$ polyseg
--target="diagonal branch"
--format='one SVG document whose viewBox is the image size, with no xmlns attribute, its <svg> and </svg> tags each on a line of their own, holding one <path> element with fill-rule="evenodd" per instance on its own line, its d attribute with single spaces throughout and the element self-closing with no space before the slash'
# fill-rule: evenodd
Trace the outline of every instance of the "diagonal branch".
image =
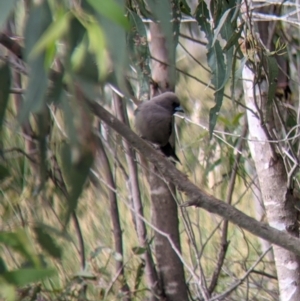
<svg viewBox="0 0 300 301">
<path fill-rule="evenodd" d="M 97 103 L 87 100 L 90 107 L 96 116 L 102 120 L 122 136 L 137 150 L 146 158 L 155 165 L 166 181 L 174 183 L 178 190 L 184 192 L 190 200 L 183 205 L 184 207 L 193 206 L 202 208 L 212 213 L 217 214 L 253 234 L 279 246 L 300 255 L 300 243 L 298 239 L 287 233 L 275 229 L 264 223 L 259 222 L 253 218 L 245 214 L 239 210 L 208 194 L 189 181 L 185 175 L 178 170 L 170 161 L 165 158 L 139 137 L 131 130 L 105 109 Z"/>
</svg>

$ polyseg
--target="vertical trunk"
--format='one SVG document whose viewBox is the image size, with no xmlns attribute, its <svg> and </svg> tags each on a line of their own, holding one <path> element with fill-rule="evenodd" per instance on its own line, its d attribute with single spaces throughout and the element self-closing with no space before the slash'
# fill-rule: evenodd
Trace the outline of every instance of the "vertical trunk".
<svg viewBox="0 0 300 301">
<path fill-rule="evenodd" d="M 244 88 L 246 104 L 253 112 L 247 109 L 247 113 L 249 128 L 249 145 L 252 157 L 255 163 L 263 200 L 266 211 L 269 224 L 275 228 L 282 231 L 287 231 L 291 234 L 297 237 L 299 236 L 297 221 L 297 212 L 293 205 L 291 198 L 287 192 L 287 177 L 284 165 L 281 156 L 275 153 L 274 148 L 268 141 L 264 120 L 258 117 L 262 112 L 266 112 L 268 99 L 268 86 L 265 78 L 258 85 L 254 73 L 245 65 L 243 72 Z M 293 301 L 300 300 L 300 258 L 293 253 L 274 245 L 273 249 L 278 278 L 281 300 L 286 300 Z"/>
<path fill-rule="evenodd" d="M 174 188 L 167 184 L 160 178 L 156 169 L 152 167 L 149 174 L 149 182 L 151 189 L 152 211 L 152 221 L 153 225 L 166 234 L 172 241 L 176 249 L 180 252 L 179 224 L 177 206 L 174 196 L 175 192 Z M 187 289 L 185 281 L 183 265 L 170 243 L 167 237 L 155 232 L 155 250 L 160 281 L 167 300 L 177 301 L 188 300 Z M 150 23 L 151 42 L 150 47 L 151 55 L 157 60 L 153 60 L 152 71 L 152 75 L 153 81 L 151 95 L 154 96 L 164 91 L 169 90 L 174 91 L 175 85 L 175 74 L 171 74 L 173 70 L 168 65 L 175 66 L 175 56 L 174 61 L 170 62 L 169 50 L 170 46 L 167 43 L 159 24 Z"/>
</svg>

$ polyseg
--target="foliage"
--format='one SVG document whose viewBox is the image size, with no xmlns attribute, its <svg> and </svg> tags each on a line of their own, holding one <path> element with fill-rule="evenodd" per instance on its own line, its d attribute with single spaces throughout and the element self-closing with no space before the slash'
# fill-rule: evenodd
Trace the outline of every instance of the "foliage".
<svg viewBox="0 0 300 301">
<path fill-rule="evenodd" d="M 117 0 L 103 1 L 89 0 L 77 1 L 2 1 L 0 5 L 0 20 L 1 32 L 24 39 L 21 59 L 14 55 L 16 48 L 7 46 L 0 35 L 1 50 L 0 83 L 0 133 L 1 137 L 0 178 L 1 198 L 0 208 L 2 219 L 0 237 L 0 295 L 7 300 L 38 300 L 39 295 L 45 300 L 65 300 L 70 297 L 80 300 L 122 300 L 126 294 L 125 283 L 129 286 L 132 300 L 144 299 L 149 291 L 145 274 L 145 264 L 143 256 L 148 248 L 153 250 L 153 240 L 149 239 L 147 247 L 139 245 L 128 183 L 131 179 L 121 138 L 102 122 L 97 120 L 89 108 L 87 100 L 98 102 L 116 115 L 116 103 L 112 101 L 114 93 L 123 95 L 123 104 L 131 121 L 133 114 L 133 105 L 129 100 L 148 99 L 152 83 L 148 31 L 148 22 L 160 22 L 170 50 L 169 55 L 178 57 L 177 65 L 172 67 L 177 76 L 177 92 L 187 112 L 187 116 L 176 118 L 175 130 L 182 166 L 177 167 L 196 183 L 249 215 L 255 215 L 256 183 L 248 148 L 243 142 L 248 134 L 245 128 L 245 106 L 241 104 L 242 89 L 240 72 L 244 58 L 239 42 L 245 24 L 241 17 L 240 1 L 209 1 L 199 0 L 194 8 L 192 1 L 155 1 L 129 0 L 125 3 Z M 179 224 L 186 277 L 191 300 L 201 300 L 201 284 L 193 282 L 192 272 L 204 278 L 211 297 L 222 294 L 232 285 L 231 300 L 242 300 L 277 297 L 275 268 L 271 257 L 260 257 L 264 250 L 259 239 L 232 225 L 223 228 L 223 220 L 204 211 L 180 208 Z M 115 193 L 118 201 L 124 249 L 122 255 L 115 248 L 111 220 L 111 193 Z M 272 102 L 276 93 L 277 64 L 273 54 L 262 51 L 262 64 L 270 83 L 269 101 Z M 143 170 L 140 164 L 138 170 L 146 224 L 151 238 L 154 230 L 149 221 L 149 193 Z M 106 171 L 98 157 L 99 138 L 103 143 L 115 187 L 107 183 Z M 176 14 L 175 39 L 173 24 L 167 20 L 175 6 Z M 125 273 L 114 270 L 120 261 Z M 178 192 L 178 204 L 187 200 Z M 234 187 L 234 193 L 229 193 L 230 182 Z M 210 286 L 215 273 L 216 281 L 215 286 Z"/>
</svg>

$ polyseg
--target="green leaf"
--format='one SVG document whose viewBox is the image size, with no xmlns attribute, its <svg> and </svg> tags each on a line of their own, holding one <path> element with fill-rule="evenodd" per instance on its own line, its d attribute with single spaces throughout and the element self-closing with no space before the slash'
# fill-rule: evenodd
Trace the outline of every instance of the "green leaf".
<svg viewBox="0 0 300 301">
<path fill-rule="evenodd" d="M 210 110 L 209 129 L 210 136 L 211 138 L 217 119 L 217 117 L 221 108 L 223 99 L 224 91 L 224 78 L 226 78 L 226 66 L 224 61 L 224 57 L 219 41 L 217 40 L 214 45 L 214 46 L 210 48 L 207 56 L 208 58 L 208 64 L 212 72 L 212 83 L 214 86 L 216 91 L 214 95 L 215 97 L 215 101 L 216 105 Z"/>
<path fill-rule="evenodd" d="M 57 236 L 66 240 L 70 242 L 72 242 L 72 238 L 69 234 L 64 231 L 60 231 L 59 229 L 53 227 L 42 223 L 38 223 L 37 225 L 36 223 L 36 227 L 38 227 L 51 234 Z"/>
<path fill-rule="evenodd" d="M 201 30 L 204 32 L 207 39 L 210 43 L 212 41 L 212 37 L 213 37 L 212 31 L 210 23 L 210 17 L 209 10 L 208 10 L 206 2 L 203 0 L 199 0 L 199 2 L 195 12 L 195 17 L 199 25 Z"/>
<path fill-rule="evenodd" d="M 224 46 L 223 51 L 225 52 L 238 42 L 238 41 L 241 36 L 242 30 L 243 32 L 243 28 L 242 26 L 237 30 L 239 31 L 234 31 L 227 41 L 226 45 Z"/>
<path fill-rule="evenodd" d="M 180 3 L 179 1 L 181 12 L 182 12 L 187 15 L 191 16 L 191 10 L 186 0 L 180 0 Z"/>
<path fill-rule="evenodd" d="M 149 11 L 146 5 L 144 0 L 139 0 L 135 1 L 138 6 L 138 10 L 142 17 L 147 18 L 154 21 L 154 19 L 150 12 Z"/>
<path fill-rule="evenodd" d="M 36 234 L 37 238 L 37 240 L 40 245 L 48 254 L 57 259 L 61 259 L 62 254 L 62 250 L 61 249 L 57 244 L 49 233 L 47 233 L 45 228 L 39 227 L 35 227 L 34 230 Z"/>
<path fill-rule="evenodd" d="M 141 255 L 145 253 L 146 252 L 146 248 L 138 247 L 133 247 L 132 250 L 135 255 Z"/>
<path fill-rule="evenodd" d="M 130 59 L 132 64 L 134 65 L 137 72 L 138 79 L 139 93 L 138 98 L 144 100 L 149 99 L 150 89 L 150 78 L 151 74 L 150 63 L 150 54 L 149 47 L 147 39 L 147 33 L 145 25 L 140 17 L 134 12 L 130 11 L 128 17 L 131 25 L 131 29 L 127 36 L 127 40 L 129 52 Z"/>
<path fill-rule="evenodd" d="M 210 138 L 212 138 L 213 131 L 215 127 L 220 109 L 221 109 L 223 98 L 224 92 L 224 88 L 222 88 L 214 93 L 215 100 L 216 104 L 213 108 L 210 109 L 209 116 L 209 130 Z"/>
<path fill-rule="evenodd" d="M 205 173 L 205 175 L 207 175 L 216 168 L 222 164 L 222 160 L 221 158 L 214 161 L 215 162 L 210 162 L 209 166 L 208 164 L 207 167 L 208 167 Z"/>
<path fill-rule="evenodd" d="M 274 56 L 266 55 L 264 57 L 265 63 L 264 63 L 266 70 L 265 69 L 267 77 L 269 86 L 268 97 L 268 104 L 272 104 L 273 100 L 275 96 L 277 86 L 278 68 L 278 64 L 275 57 Z"/>
<path fill-rule="evenodd" d="M 91 251 L 90 255 L 91 259 L 95 259 L 100 253 L 102 253 L 103 250 L 107 248 L 104 246 L 99 246 L 101 247 L 97 247 L 95 250 Z"/>
<path fill-rule="evenodd" d="M 98 67 L 99 75 L 100 79 L 103 78 L 106 73 L 108 66 L 108 59 L 106 53 L 106 42 L 105 35 L 102 28 L 95 22 L 90 23 L 85 25 L 87 32 L 89 40 L 89 49 L 93 54 L 95 56 L 95 60 L 94 65 Z"/>
<path fill-rule="evenodd" d="M 222 87 L 225 85 L 230 77 L 231 73 L 235 72 L 234 71 L 235 66 L 233 64 L 234 48 L 232 47 L 226 51 L 225 52 L 223 48 L 223 53 L 225 53 L 226 58 L 225 75 L 223 81 Z M 224 22 L 220 32 L 224 40 L 229 41 L 232 36 L 234 32 L 231 22 L 229 22 L 229 18 L 227 17 L 226 17 L 226 22 Z M 228 13 L 227 15 L 228 17 L 228 14 L 231 15 L 233 10 L 228 9 L 225 13 L 229 12 Z M 223 21 L 223 15 L 220 21 L 221 24 Z"/>
<path fill-rule="evenodd" d="M 212 45 L 211 46 L 213 47 L 216 40 L 217 40 L 218 36 L 224 25 L 227 20 L 229 13 L 230 15 L 231 9 L 228 9 L 222 16 L 222 17 L 219 22 L 217 27 L 214 32 L 214 36 L 212 41 Z"/>
<path fill-rule="evenodd" d="M 224 80 L 225 74 L 225 70 L 226 66 L 225 65 L 224 58 L 222 50 L 218 41 L 217 41 L 214 46 L 214 47 L 210 48 L 207 56 L 208 58 L 208 64 L 212 72 L 212 83 L 217 91 L 221 88 L 223 87 Z"/>
<path fill-rule="evenodd" d="M 4 180 L 5 178 L 9 176 L 10 172 L 9 174 L 9 171 L 4 165 L 0 164 L 0 182 Z"/>
<path fill-rule="evenodd" d="M 56 271 L 53 269 L 17 269 L 19 270 L 11 271 L 7 272 L 1 275 L 0 280 L 1 278 L 4 280 L 8 283 L 17 286 L 23 286 L 30 283 L 40 281 L 45 278 L 51 277 L 55 275 Z"/>
<path fill-rule="evenodd" d="M 124 74 L 124 70 L 128 70 L 128 53 L 126 45 L 126 32 L 123 27 L 118 26 L 116 23 L 100 14 L 97 14 L 97 18 L 98 22 L 103 30 L 105 34 L 105 38 L 108 48 L 111 60 L 113 63 L 115 73 L 117 77 L 118 86 L 120 87 L 122 91 L 126 89 L 125 85 Z M 128 25 L 129 23 L 127 19 Z M 119 50 L 122 49 L 122 51 Z"/>
<path fill-rule="evenodd" d="M 7 268 L 5 262 L 1 256 L 0 259 L 0 275 L 6 272 L 7 270 Z"/>
<path fill-rule="evenodd" d="M 48 78 L 47 73 L 44 67 L 45 56 L 42 55 L 34 59 L 30 64 L 30 73 L 29 82 L 25 94 L 25 99 L 21 110 L 20 111 L 18 118 L 21 124 L 26 120 L 27 120 L 30 113 L 35 113 L 40 112 L 43 108 L 46 99 L 46 95 L 48 82 Z"/>
<path fill-rule="evenodd" d="M 34 46 L 30 54 L 29 53 L 29 58 L 37 56 L 39 54 L 52 44 L 54 43 L 60 38 L 67 32 L 69 28 L 70 20 L 72 16 L 69 12 L 60 16 L 58 16 L 56 20 L 50 24 L 48 28 L 45 30 L 40 38 Z"/>
<path fill-rule="evenodd" d="M 92 84 L 96 84 L 99 83 L 99 69 L 95 63 L 96 59 L 94 53 L 88 50 L 88 46 L 87 39 L 83 39 L 79 46 L 74 50 L 71 60 L 74 73 L 77 77 L 87 82 Z"/>
<path fill-rule="evenodd" d="M 2 126 L 7 106 L 9 98 L 9 94 L 11 85 L 11 75 L 9 65 L 6 63 L 0 67 L 0 132 L 2 127 Z"/>
<path fill-rule="evenodd" d="M 139 265 L 136 271 L 135 281 L 134 288 L 135 291 L 138 290 L 139 287 L 143 276 L 144 274 L 145 268 L 145 264 L 143 260 Z"/>
<path fill-rule="evenodd" d="M 46 96 L 46 102 L 49 104 L 53 103 L 56 104 L 56 105 L 60 103 L 64 86 L 63 77 L 64 79 L 64 70 L 61 71 L 54 76 L 52 76 L 50 86 L 48 90 L 48 92 Z"/>
<path fill-rule="evenodd" d="M 9 247 L 18 252 L 36 266 L 39 266 L 40 264 L 39 258 L 35 254 L 32 244 L 29 240 L 25 231 L 21 229 L 15 232 L 0 232 L 0 243 L 2 243 Z"/>
<path fill-rule="evenodd" d="M 97 276 L 88 271 L 84 270 L 85 271 L 81 271 L 75 274 L 76 277 L 79 277 L 84 279 L 93 280 L 97 280 Z"/>
<path fill-rule="evenodd" d="M 121 26 L 126 29 L 129 29 L 129 24 L 127 19 L 126 18 L 122 8 L 113 0 L 108 0 L 110 1 L 104 0 L 86 0 L 97 12 Z"/>
<path fill-rule="evenodd" d="M 236 114 L 232 120 L 232 122 L 231 122 L 234 127 L 237 127 L 239 124 L 239 122 L 241 118 L 242 117 L 246 114 L 244 113 L 239 113 L 237 114 Z"/>
<path fill-rule="evenodd" d="M 19 119 L 20 123 L 22 123 L 28 119 L 29 114 L 41 111 L 44 107 L 46 90 L 47 90 L 48 78 L 45 63 L 45 52 L 41 53 L 33 58 L 30 55 L 35 45 L 50 25 L 52 21 L 52 15 L 47 1 L 42 1 L 37 5 L 33 5 L 30 10 L 25 30 L 25 47 L 24 52 L 25 60 L 27 60 L 29 66 L 30 72 L 29 80 L 22 109 L 20 110 Z"/>
<path fill-rule="evenodd" d="M 89 174 L 90 168 L 93 162 L 93 158 L 92 154 L 88 153 L 80 153 L 80 149 L 79 146 L 64 144 L 61 150 L 62 165 L 63 175 L 69 185 L 68 208 L 68 210 L 66 219 L 66 223 L 68 223 L 71 213 L 77 208 L 78 200 L 82 192 L 84 185 Z M 72 158 L 76 155 L 76 160 Z"/>
<path fill-rule="evenodd" d="M 36 44 L 50 25 L 52 22 L 52 17 L 49 5 L 48 6 L 48 1 L 40 1 L 39 4 L 32 5 L 28 17 L 24 35 L 25 37 L 25 42 L 24 55 L 27 62 L 31 53 Z"/>
<path fill-rule="evenodd" d="M 5 23 L 10 14 L 14 7 L 16 2 L 18 2 L 15 0 L 11 0 L 7 1 L 1 1 L 0 4 L 0 27 L 2 30 L 2 27 Z"/>
<path fill-rule="evenodd" d="M 68 39 L 70 46 L 70 50 L 72 53 L 81 42 L 86 32 L 86 30 L 84 26 L 82 24 L 77 18 L 78 17 L 73 17 L 72 19 L 71 17 L 70 26 L 71 29 L 68 33 Z"/>
</svg>

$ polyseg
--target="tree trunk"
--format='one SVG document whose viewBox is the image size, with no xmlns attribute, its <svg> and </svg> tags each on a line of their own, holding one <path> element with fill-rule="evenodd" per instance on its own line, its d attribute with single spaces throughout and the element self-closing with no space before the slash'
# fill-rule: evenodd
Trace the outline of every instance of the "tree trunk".
<svg viewBox="0 0 300 301">
<path fill-rule="evenodd" d="M 287 231 L 292 235 L 298 237 L 299 233 L 297 223 L 297 213 L 290 196 L 287 192 L 287 177 L 284 164 L 281 156 L 274 152 L 274 148 L 268 141 L 266 126 L 265 121 L 258 117 L 262 112 L 266 112 L 268 99 L 268 87 L 266 79 L 263 79 L 258 85 L 253 72 L 245 65 L 243 72 L 244 89 L 246 106 L 253 111 L 247 110 L 247 114 L 249 127 L 249 139 L 248 141 L 252 157 L 254 161 L 261 189 L 262 196 L 267 215 L 268 221 L 271 226 L 281 231 Z M 281 300 L 290 301 L 300 300 L 300 258 L 293 253 L 283 249 L 273 244 L 274 255 L 278 278 L 280 295 Z"/>
<path fill-rule="evenodd" d="M 178 212 L 176 202 L 174 198 L 175 190 L 171 185 L 167 185 L 163 179 L 159 177 L 157 169 L 152 166 L 148 177 L 151 191 L 152 209 L 152 222 L 154 226 L 167 235 L 169 238 L 155 231 L 155 250 L 160 281 L 167 300 L 176 301 L 188 300 L 187 289 L 184 274 L 183 265 L 173 248 L 175 247 L 180 253 L 181 250 L 180 245 Z M 167 64 L 175 65 L 175 60 L 170 62 L 168 51 L 168 45 L 166 45 L 166 40 L 159 25 L 155 23 L 150 23 L 151 42 L 150 47 L 152 56 L 158 60 L 153 60 L 152 71 L 152 76 L 154 83 L 152 86 L 152 96 L 159 94 L 161 92 L 168 90 L 174 91 L 174 74 L 173 77 Z M 173 241 L 173 246 L 171 246 L 169 239 Z"/>
</svg>

